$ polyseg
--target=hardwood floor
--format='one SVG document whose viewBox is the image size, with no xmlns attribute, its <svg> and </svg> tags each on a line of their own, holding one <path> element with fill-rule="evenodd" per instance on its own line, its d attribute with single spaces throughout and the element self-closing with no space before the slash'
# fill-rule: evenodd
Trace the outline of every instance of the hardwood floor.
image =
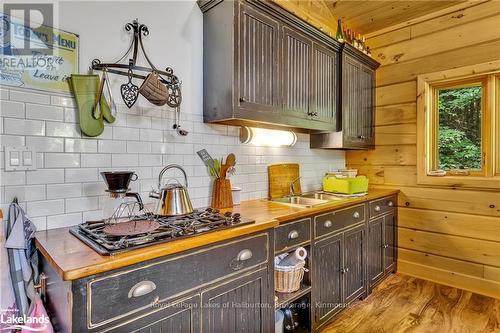
<svg viewBox="0 0 500 333">
<path fill-rule="evenodd" d="M 379 285 L 367 299 L 356 302 L 338 316 L 334 322 L 323 329 L 321 333 L 342 333 L 346 332 L 365 333 L 410 333 L 473 333 L 500 332 L 500 299 L 496 299 L 400 274 L 395 274 Z"/>
</svg>

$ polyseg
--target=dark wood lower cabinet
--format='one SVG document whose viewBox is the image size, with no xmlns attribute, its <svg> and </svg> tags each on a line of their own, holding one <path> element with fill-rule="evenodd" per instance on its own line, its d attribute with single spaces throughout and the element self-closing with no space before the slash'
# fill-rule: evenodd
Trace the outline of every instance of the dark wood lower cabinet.
<svg viewBox="0 0 500 333">
<path fill-rule="evenodd" d="M 385 226 L 384 235 L 384 268 L 386 273 L 389 273 L 395 270 L 395 267 L 397 259 L 397 234 L 396 236 L 397 228 L 396 230 L 397 222 L 397 215 L 393 212 L 384 217 L 384 228 Z"/>
<path fill-rule="evenodd" d="M 368 226 L 368 281 L 370 290 L 388 274 L 396 270 L 397 254 L 397 215 L 395 210 L 394 210 L 383 216 L 377 217 L 369 221 Z"/>
<path fill-rule="evenodd" d="M 208 333 L 234 332 L 249 333 L 270 332 L 270 324 L 274 318 L 270 312 L 268 307 L 262 307 L 262 305 L 269 304 L 269 295 L 274 294 L 272 289 L 268 290 L 268 269 L 263 269 L 223 283 L 203 292 L 202 297 L 202 331 Z"/>
<path fill-rule="evenodd" d="M 313 285 L 314 328 L 320 326 L 334 315 L 343 309 L 346 304 L 366 293 L 366 274 L 365 270 L 366 242 L 366 223 L 360 223 L 355 227 L 318 241 L 313 245 L 313 260 L 314 272 L 312 285 Z"/>
<path fill-rule="evenodd" d="M 366 242 L 365 238 L 366 232 L 366 228 L 365 223 L 345 232 L 344 235 L 344 266 L 343 270 L 344 280 L 344 302 L 348 303 L 358 297 L 366 291 L 366 272 L 365 274 Z"/>
<path fill-rule="evenodd" d="M 314 276 L 313 280 L 314 318 L 317 325 L 328 319 L 334 314 L 341 310 L 342 300 L 342 275 L 341 271 L 343 266 L 343 234 L 340 233 L 317 242 L 314 246 L 313 250 Z"/>
<path fill-rule="evenodd" d="M 368 281 L 370 288 L 374 286 L 384 275 L 384 257 L 382 248 L 384 243 L 384 218 L 380 217 L 373 220 L 369 221 L 368 226 L 368 241 L 367 248 L 368 258 L 367 263 L 368 277 Z"/>
</svg>

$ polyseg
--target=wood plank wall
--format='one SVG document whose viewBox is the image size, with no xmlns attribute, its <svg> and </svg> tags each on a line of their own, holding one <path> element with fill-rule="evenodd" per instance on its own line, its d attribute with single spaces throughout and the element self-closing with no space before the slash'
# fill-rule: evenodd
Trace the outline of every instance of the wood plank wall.
<svg viewBox="0 0 500 333">
<path fill-rule="evenodd" d="M 433 72 L 500 59 L 500 1 L 490 1 L 481 4 L 473 3 L 468 8 L 384 33 L 369 39 L 367 44 L 372 47 L 374 56 L 382 65 L 377 73 L 376 150 L 361 152 L 350 151 L 346 156 L 348 165 L 368 174 L 372 183 L 382 187 L 396 187 L 401 189 L 399 204 L 399 271 L 411 275 L 491 296 L 500 298 L 500 189 L 486 191 L 418 186 L 416 180 L 416 75 Z"/>
</svg>

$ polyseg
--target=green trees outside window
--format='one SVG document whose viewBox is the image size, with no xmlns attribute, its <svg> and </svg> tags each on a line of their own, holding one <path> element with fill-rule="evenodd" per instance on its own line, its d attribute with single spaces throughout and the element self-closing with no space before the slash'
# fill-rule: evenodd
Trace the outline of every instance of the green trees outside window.
<svg viewBox="0 0 500 333">
<path fill-rule="evenodd" d="M 482 91 L 480 86 L 469 87 L 438 90 L 438 110 L 439 118 L 438 141 L 438 164 L 439 169 L 447 170 L 454 169 L 465 169 L 480 170 L 482 165 L 481 143 L 482 139 L 481 130 L 482 126 L 481 101 Z"/>
</svg>

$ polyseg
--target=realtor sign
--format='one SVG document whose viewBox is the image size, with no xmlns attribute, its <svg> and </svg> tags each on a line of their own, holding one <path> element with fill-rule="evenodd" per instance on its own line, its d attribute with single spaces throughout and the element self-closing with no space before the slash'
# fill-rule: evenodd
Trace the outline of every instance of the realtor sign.
<svg viewBox="0 0 500 333">
<path fill-rule="evenodd" d="M 51 26 L 53 12 L 51 4 L 4 4 L 4 13 L 0 13 L 0 84 L 5 85 L 44 90 L 69 92 L 69 87 L 67 79 L 72 73 L 78 73 L 78 57 L 79 37 L 75 34 L 56 29 Z M 43 18 L 43 24 L 35 24 L 31 22 L 30 15 L 34 11 L 41 13 Z M 18 18 L 19 13 L 24 14 L 24 19 Z"/>
</svg>

